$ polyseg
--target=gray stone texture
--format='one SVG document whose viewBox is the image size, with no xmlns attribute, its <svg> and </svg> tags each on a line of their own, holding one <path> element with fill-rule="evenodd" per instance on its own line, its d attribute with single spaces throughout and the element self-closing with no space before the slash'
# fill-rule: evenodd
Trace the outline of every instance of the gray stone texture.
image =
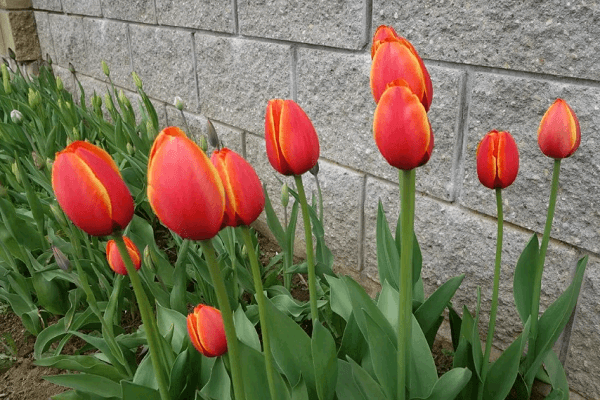
<svg viewBox="0 0 600 400">
<path fill-rule="evenodd" d="M 32 1 L 30 0 L 0 0 L 0 8 L 5 9 L 30 9 L 32 6 Z"/>
<path fill-rule="evenodd" d="M 8 55 L 8 48 L 12 49 L 15 53 L 16 61 L 33 61 L 39 59 L 41 55 L 39 42 L 36 32 L 36 26 L 34 14 L 32 10 L 0 10 L 0 26 L 2 33 L 2 37 L 3 47 L 2 51 L 4 55 Z"/>
<path fill-rule="evenodd" d="M 239 28 L 241 35 L 261 37 L 352 49 L 361 49 L 367 42 L 367 36 L 365 20 L 366 10 L 365 0 L 335 1 L 330 2 L 294 1 L 282 0 L 270 1 L 237 0 L 238 8 Z"/>
<path fill-rule="evenodd" d="M 597 39 L 600 34 L 600 26 L 597 21 L 600 5 L 593 2 L 566 2 L 559 0 L 528 2 L 513 0 L 492 3 L 484 0 L 478 0 L 470 2 L 424 0 L 426 1 L 374 0 L 372 31 L 382 24 L 394 26 L 398 33 L 410 40 L 424 58 L 526 71 L 584 78 L 597 79 L 600 69 L 600 43 Z"/>
<path fill-rule="evenodd" d="M 519 173 L 513 185 L 504 190 L 505 219 L 517 225 L 543 233 L 554 161 L 542 154 L 537 143 L 537 131 L 541 117 L 557 97 L 565 99 L 577 115 L 581 126 L 581 145 L 574 155 L 562 161 L 558 196 L 552 232 L 552 237 L 597 253 L 600 249 L 600 203 L 597 196 L 600 191 L 600 161 L 596 129 L 600 124 L 600 89 L 545 81 L 482 73 L 476 73 L 473 78 L 466 142 L 464 184 L 460 197 L 460 204 L 493 216 L 497 212 L 491 190 L 480 185 L 476 171 L 476 148 L 482 137 L 491 129 L 508 130 L 514 137 L 520 151 L 520 164 Z"/>
<path fill-rule="evenodd" d="M 191 109 L 197 109 L 197 93 L 194 75 L 194 69 L 192 39 L 191 33 L 172 29 L 151 27 L 147 26 L 130 25 L 130 35 L 133 58 L 133 68 L 142 80 L 146 93 L 155 98 L 173 104 L 175 96 L 180 96 Z"/>
<path fill-rule="evenodd" d="M 124 23 L 100 19 L 85 18 L 84 23 L 84 27 L 87 49 L 94 49 L 88 51 L 87 64 L 85 67 L 86 72 L 97 79 L 109 81 L 102 69 L 101 62 L 104 60 L 110 68 L 110 76 L 115 84 L 130 89 L 134 89 L 134 85 L 131 77 L 132 67 L 128 36 L 127 33 L 127 25 Z"/>
<path fill-rule="evenodd" d="M 58 11 L 62 11 L 62 9 L 61 0 L 32 0 L 33 8 L 36 9 L 43 10 Z"/>
<path fill-rule="evenodd" d="M 100 0 L 61 0 L 63 11 L 70 14 L 77 14 L 95 16 L 101 16 L 102 14 Z"/>
<path fill-rule="evenodd" d="M 195 34 L 195 45 L 199 92 L 200 111 L 204 116 L 259 134 L 264 134 L 264 119 L 266 107 L 269 100 L 275 98 L 290 98 L 291 58 L 289 46 L 244 39 Z"/>
<path fill-rule="evenodd" d="M 56 64 L 53 64 L 52 69 L 56 77 L 58 77 L 62 80 L 64 89 L 72 94 L 73 94 L 74 100 L 76 100 L 75 97 L 77 97 L 77 88 L 76 90 L 77 85 L 75 80 L 73 76 L 68 69 L 69 68 L 64 68 Z"/>
<path fill-rule="evenodd" d="M 573 326 L 568 356 L 566 362 L 566 370 L 571 388 L 585 394 L 591 398 L 596 399 L 600 398 L 600 388 L 597 383 L 600 376 L 600 332 L 600 305 L 598 301 L 600 297 L 600 260 L 596 257 L 591 257 L 588 264 L 578 303 L 578 307 Z"/>
<path fill-rule="evenodd" d="M 387 163 L 378 150 L 373 137 L 373 115 L 376 105 L 372 97 L 369 81 L 370 67 L 370 56 L 366 54 L 343 54 L 311 49 L 299 49 L 297 70 L 298 74 L 298 102 L 304 109 L 312 120 L 320 139 L 321 155 L 326 158 L 392 181 L 398 182 L 398 170 Z M 429 115 L 435 140 L 435 147 L 431 159 L 424 167 L 419 169 L 418 189 L 444 199 L 450 199 L 453 192 L 452 177 L 454 148 L 457 139 L 455 133 L 459 113 L 460 87 L 462 72 L 446 68 L 430 67 L 434 89 L 434 99 Z"/>
<path fill-rule="evenodd" d="M 101 0 L 103 15 L 108 18 L 148 23 L 156 23 L 157 21 L 155 6 L 153 0 L 129 0 L 125 1 L 119 0 Z"/>
<path fill-rule="evenodd" d="M 181 1 L 171 0 L 156 0 L 156 5 L 159 24 L 188 27 L 193 28 L 221 32 L 234 33 L 233 6 L 233 2 L 229 1 L 215 0 L 206 0 L 202 1 L 190 0 Z"/>
<path fill-rule="evenodd" d="M 41 54 L 43 59 L 47 59 L 47 54 L 53 59 L 51 60 L 56 60 L 56 54 L 54 48 L 52 35 L 48 17 L 48 13 L 44 12 L 40 12 L 36 11 L 34 13 L 36 24 L 38 38 L 40 45 Z"/>
<path fill-rule="evenodd" d="M 172 106 L 166 106 L 167 118 L 167 122 L 169 126 L 176 126 L 183 130 L 184 132 L 198 144 L 203 135 L 209 145 L 208 153 L 209 157 L 215 149 L 211 147 L 208 142 L 208 138 L 207 118 L 203 116 L 184 111 L 185 121 L 179 110 Z M 222 145 L 234 151 L 243 156 L 243 150 L 244 148 L 242 131 L 219 123 L 215 121 L 211 121 Z"/>
<path fill-rule="evenodd" d="M 422 273 L 426 295 L 430 294 L 442 284 L 452 277 L 465 274 L 465 279 L 452 301 L 458 312 L 465 304 L 473 313 L 476 303 L 476 290 L 479 285 L 482 290 L 482 317 L 480 329 L 484 341 L 491 302 L 497 229 L 496 218 L 486 218 L 469 210 L 422 195 L 417 195 L 415 203 L 415 231 L 421 248 L 423 259 Z M 494 343 L 503 349 L 514 340 L 522 328 L 514 303 L 512 291 L 514 270 L 517 260 L 532 234 L 505 223 L 504 230 L 499 306 Z M 399 211 L 399 186 L 368 177 L 367 181 L 365 207 L 365 266 L 363 272 L 373 279 L 378 279 L 376 248 L 376 225 L 378 200 L 382 201 L 392 232 L 394 232 Z M 568 246 L 552 241 L 548 249 L 542 284 L 541 304 L 540 308 L 542 312 L 562 293 L 569 283 L 579 255 Z M 494 197 L 493 192 L 489 191 L 490 202 Z"/>
<path fill-rule="evenodd" d="M 76 70 L 84 70 L 86 65 L 87 55 L 86 51 L 84 27 L 82 18 L 60 14 L 50 14 L 49 19 L 50 27 L 52 34 L 56 56 L 55 62 L 67 69 L 71 62 Z"/>
</svg>

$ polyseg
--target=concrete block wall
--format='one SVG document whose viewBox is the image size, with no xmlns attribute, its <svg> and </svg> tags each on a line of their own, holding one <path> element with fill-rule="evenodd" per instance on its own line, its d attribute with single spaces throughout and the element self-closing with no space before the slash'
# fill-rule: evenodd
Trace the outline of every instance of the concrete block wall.
<svg viewBox="0 0 600 400">
<path fill-rule="evenodd" d="M 40 47 L 36 33 L 36 27 L 31 0 L 0 0 L 0 54 L 8 59 L 10 49 L 14 50 L 15 61 L 22 62 L 39 60 L 40 56 Z"/>
<path fill-rule="evenodd" d="M 390 25 L 412 42 L 425 61 L 434 85 L 433 105 L 429 114 L 436 145 L 430 162 L 417 170 L 416 231 L 423 253 L 423 275 L 428 294 L 453 275 L 467 274 L 453 304 L 473 309 L 476 287 L 483 288 L 483 322 L 490 308 L 496 230 L 494 192 L 481 186 L 476 178 L 475 155 L 477 143 L 490 129 L 510 130 L 518 143 L 522 165 L 515 183 L 504 191 L 505 233 L 499 319 L 495 342 L 501 349 L 514 339 L 521 329 L 512 298 L 512 280 L 515 262 L 531 235 L 543 231 L 553 161 L 540 153 L 535 136 L 542 114 L 558 96 L 566 99 L 580 119 L 582 138 L 580 149 L 563 163 L 557 207 L 543 283 L 542 311 L 568 286 L 578 259 L 587 253 L 590 259 L 575 315 L 555 348 L 565 364 L 571 389 L 590 399 L 600 399 L 600 137 L 596 127 L 600 125 L 600 5 L 593 2 L 555 0 L 528 2 L 509 0 L 503 2 L 435 0 L 262 1 L 138 0 L 33 0 L 41 52 L 52 56 L 56 70 L 68 86 L 70 62 L 87 90 L 100 91 L 107 86 L 99 62 L 107 60 L 115 83 L 132 96 L 131 72 L 136 70 L 158 109 L 162 124 L 184 124 L 173 104 L 175 96 L 183 98 L 191 135 L 206 133 L 206 118 L 212 119 L 225 144 L 243 153 L 253 163 L 277 206 L 281 184 L 266 158 L 264 143 L 264 111 L 269 98 L 294 98 L 312 119 L 321 140 L 320 178 L 325 197 L 326 234 L 336 258 L 336 267 L 376 290 L 375 222 L 378 199 L 382 200 L 391 224 L 398 216 L 397 171 L 385 163 L 372 140 L 372 118 L 375 107 L 369 88 L 371 34 L 380 23 Z M 304 177 L 312 191 L 312 176 Z"/>
</svg>

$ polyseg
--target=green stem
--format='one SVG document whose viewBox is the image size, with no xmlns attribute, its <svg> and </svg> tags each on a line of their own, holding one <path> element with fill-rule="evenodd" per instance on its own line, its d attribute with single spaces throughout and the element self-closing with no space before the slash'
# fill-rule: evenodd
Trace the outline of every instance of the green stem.
<svg viewBox="0 0 600 400">
<path fill-rule="evenodd" d="M 317 323 L 318 319 L 317 295 L 316 286 L 316 276 L 314 259 L 313 254 L 313 246 L 311 226 L 307 200 L 301 176 L 299 175 L 294 175 L 295 180 L 301 205 L 304 224 L 307 260 L 308 278 L 310 303 L 313 326 Z"/>
<path fill-rule="evenodd" d="M 498 228 L 494 275 L 492 301 L 486 343 L 485 351 L 482 368 L 482 382 L 479 386 L 478 393 L 478 399 L 481 400 L 483 395 L 483 391 L 489 366 L 489 363 L 497 314 L 499 289 L 501 266 L 501 262 L 503 235 L 503 209 L 501 188 L 496 189 L 497 212 Z"/>
<path fill-rule="evenodd" d="M 549 203 L 546 222 L 539 254 L 538 264 L 536 270 L 533 292 L 532 302 L 531 323 L 529 338 L 528 355 L 527 357 L 532 364 L 535 356 L 535 343 L 537 336 L 537 329 L 541 291 L 542 278 L 548 244 L 554 215 L 557 196 L 561 159 L 555 159 L 553 173 Z"/>
<path fill-rule="evenodd" d="M 113 233 L 113 236 L 122 259 L 123 259 L 127 272 L 132 284 L 146 333 L 152 363 L 160 394 L 162 400 L 166 400 L 170 399 L 168 388 L 168 383 L 164 367 L 161 363 L 162 358 L 160 354 L 160 345 L 156 323 L 154 314 L 142 285 L 141 280 L 134 266 L 127 249 L 121 233 Z"/>
<path fill-rule="evenodd" d="M 270 345 L 270 340 L 268 326 L 266 319 L 267 315 L 266 300 L 264 293 L 260 268 L 255 250 L 253 245 L 248 226 L 240 226 L 243 233 L 244 239 L 251 265 L 258 307 L 263 346 L 265 357 L 266 370 L 270 394 L 272 400 L 278 399 L 275 385 L 275 373 Z"/>
<path fill-rule="evenodd" d="M 399 311 L 398 322 L 398 399 L 401 400 L 408 398 L 406 393 L 410 380 L 410 352 L 412 329 L 412 311 L 413 269 L 412 260 L 415 198 L 415 169 L 410 170 L 401 170 L 399 176 L 402 187 L 401 192 L 401 248 L 400 271 Z"/>
<path fill-rule="evenodd" d="M 228 351 L 231 367 L 231 372 L 234 389 L 235 400 L 245 400 L 245 395 L 241 371 L 241 360 L 239 355 L 238 340 L 236 335 L 232 312 L 222 274 L 218 264 L 213 246 L 210 240 L 205 240 L 200 242 L 206 259 L 217 298 L 223 321 L 227 341 Z"/>
<path fill-rule="evenodd" d="M 323 213 L 324 215 L 323 206 L 323 199 L 322 192 L 319 180 L 318 175 L 315 175 L 315 180 L 318 194 L 319 204 L 319 219 L 323 224 Z"/>
</svg>

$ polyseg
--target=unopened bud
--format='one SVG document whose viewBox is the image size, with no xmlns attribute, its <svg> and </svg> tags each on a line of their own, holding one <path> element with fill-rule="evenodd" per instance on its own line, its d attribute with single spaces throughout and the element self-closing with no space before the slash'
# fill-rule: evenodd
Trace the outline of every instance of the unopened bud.
<svg viewBox="0 0 600 400">
<path fill-rule="evenodd" d="M 123 91 L 124 90 L 120 90 L 118 94 L 118 98 L 119 102 L 129 108 L 131 105 L 131 104 L 129 100 Z"/>
<path fill-rule="evenodd" d="M 132 76 L 134 83 L 138 89 L 142 89 L 143 85 L 141 80 L 137 73 L 134 70 L 132 73 Z"/>
<path fill-rule="evenodd" d="M 243 245 L 241 250 L 242 256 L 243 258 L 247 257 L 248 253 L 246 245 Z"/>
<path fill-rule="evenodd" d="M 208 139 L 210 145 L 215 148 L 219 148 L 220 147 L 219 143 L 219 139 L 215 129 L 214 126 L 210 120 L 211 119 L 207 119 L 207 123 Z"/>
<path fill-rule="evenodd" d="M 32 157 L 34 165 L 38 170 L 42 170 L 45 166 L 45 162 L 44 160 L 37 152 L 33 151 L 32 153 Z"/>
<path fill-rule="evenodd" d="M 287 183 L 284 183 L 281 190 L 281 201 L 284 208 L 288 208 L 287 207 L 289 203 L 289 189 Z"/>
<path fill-rule="evenodd" d="M 40 93 L 31 88 L 29 88 L 28 95 L 28 101 L 29 105 L 32 109 L 37 107 L 41 102 L 41 97 Z"/>
<path fill-rule="evenodd" d="M 126 145 L 126 149 L 128 154 L 131 155 L 135 154 L 134 153 L 134 149 L 131 143 L 128 142 Z"/>
<path fill-rule="evenodd" d="M 15 178 L 18 183 L 21 183 L 21 177 L 19 169 L 16 161 L 14 162 L 13 162 L 11 166 L 11 170 Z"/>
<path fill-rule="evenodd" d="M 96 109 L 100 109 L 102 105 L 102 98 L 99 96 L 95 94 L 94 95 L 92 98 L 92 104 L 95 110 Z"/>
<path fill-rule="evenodd" d="M 156 274 L 156 270 L 154 262 L 153 262 L 150 248 L 147 244 L 143 251 L 143 261 L 144 265 L 146 268 Z"/>
<path fill-rule="evenodd" d="M 174 99 L 174 104 L 176 108 L 180 111 L 182 111 L 185 105 L 181 97 L 177 96 Z"/>
<path fill-rule="evenodd" d="M 45 163 L 49 171 L 51 171 L 53 163 L 53 160 L 50 158 L 46 158 L 46 162 Z"/>
<path fill-rule="evenodd" d="M 113 105 L 112 100 L 110 94 L 106 93 L 105 96 L 105 101 L 106 107 L 108 111 L 112 111 L 113 109 Z"/>
<path fill-rule="evenodd" d="M 10 114 L 12 122 L 16 124 L 20 124 L 22 122 L 23 116 L 22 114 L 19 110 L 13 109 Z"/>
<path fill-rule="evenodd" d="M 101 64 L 103 73 L 108 77 L 110 76 L 110 70 L 107 64 L 103 59 L 101 62 Z"/>
<path fill-rule="evenodd" d="M 76 72 L 74 65 L 70 62 L 69 63 L 68 68 L 69 66 L 69 71 L 73 74 L 77 73 Z"/>
<path fill-rule="evenodd" d="M 9 57 L 13 60 L 16 60 L 16 55 L 13 49 L 9 47 L 8 50 Z"/>
<path fill-rule="evenodd" d="M 77 128 L 75 127 L 74 126 L 72 130 L 73 136 L 73 141 L 77 141 L 80 140 L 80 134 Z"/>
<path fill-rule="evenodd" d="M 60 77 L 56 77 L 56 83 L 57 89 L 58 91 L 62 91 L 64 89 L 64 85 L 62 79 Z"/>
<path fill-rule="evenodd" d="M 3 85 L 4 91 L 7 95 L 8 94 L 12 93 L 12 88 L 10 82 L 10 77 L 7 65 L 4 62 L 0 67 L 0 71 L 2 74 Z"/>
<path fill-rule="evenodd" d="M 60 208 L 55 202 L 50 205 L 50 209 L 53 215 L 56 220 L 61 226 L 66 227 L 68 224 L 63 212 Z"/>
<path fill-rule="evenodd" d="M 317 176 L 317 175 L 319 171 L 319 163 L 317 162 L 309 171 L 313 176 Z"/>
<path fill-rule="evenodd" d="M 51 246 L 54 257 L 54 258 L 59 268 L 66 272 L 70 272 L 72 269 L 70 262 L 67 256 L 57 247 L 53 245 Z"/>
<path fill-rule="evenodd" d="M 200 136 L 198 143 L 199 141 L 199 146 L 204 153 L 207 153 L 208 149 L 208 143 L 204 135 Z"/>
</svg>

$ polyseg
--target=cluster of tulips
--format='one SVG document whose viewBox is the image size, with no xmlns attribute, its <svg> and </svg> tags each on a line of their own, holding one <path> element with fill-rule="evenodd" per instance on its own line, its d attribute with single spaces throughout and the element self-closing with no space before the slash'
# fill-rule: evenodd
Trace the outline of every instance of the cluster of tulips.
<svg viewBox="0 0 600 400">
<path fill-rule="evenodd" d="M 414 236 L 415 170 L 429 161 L 435 143 L 428 115 L 434 94 L 429 73 L 414 47 L 391 28 L 383 25 L 375 31 L 372 48 L 371 88 L 376 105 L 372 135 L 386 162 L 399 169 L 401 212 L 395 240 L 386 223 L 378 227 L 378 262 L 383 290 L 377 303 L 365 298 L 349 280 L 330 276 L 332 310 L 344 318 L 346 326 L 337 360 L 334 340 L 319 321 L 318 294 L 309 208 L 301 177 L 318 163 L 319 141 L 311 121 L 301 107 L 292 100 L 271 99 L 266 108 L 265 127 L 266 154 L 273 168 L 282 175 L 294 176 L 305 227 L 307 269 L 314 340 L 333 351 L 333 359 L 320 359 L 313 346 L 314 370 L 293 373 L 294 368 L 304 368 L 303 361 L 276 362 L 277 351 L 271 349 L 270 337 L 273 324 L 268 322 L 269 305 L 262 286 L 260 270 L 248 228 L 265 209 L 265 197 L 258 177 L 252 166 L 238 154 L 227 148 L 216 149 L 210 158 L 177 127 L 167 127 L 158 134 L 150 150 L 147 172 L 147 199 L 160 222 L 183 239 L 200 242 L 217 297 L 218 309 L 199 303 L 187 317 L 187 329 L 192 345 L 206 357 L 227 356 L 235 400 L 245 399 L 250 391 L 238 344 L 234 315 L 211 241 L 224 227 L 240 227 L 249 253 L 259 315 L 266 380 L 272 400 L 290 398 L 281 376 L 298 376 L 298 381 L 288 381 L 292 387 L 303 378 L 311 394 L 320 400 L 343 399 L 343 392 L 351 399 L 504 399 L 520 372 L 523 391 L 528 398 L 533 381 L 543 365 L 557 365 L 551 349 L 556 336 L 544 337 L 547 324 L 558 329 L 572 308 L 566 300 L 550 310 L 551 316 L 539 318 L 541 280 L 557 189 L 560 160 L 572 155 L 581 143 L 578 119 L 565 101 L 558 99 L 545 113 L 538 132 L 538 143 L 543 153 L 556 160 L 548 218 L 540 249 L 535 238 L 515 275 L 515 301 L 524 325 L 523 335 L 494 363 L 489 363 L 497 310 L 502 244 L 502 209 L 501 190 L 512 184 L 518 174 L 519 156 L 515 141 L 508 132 L 494 130 L 485 135 L 477 149 L 477 172 L 482 185 L 496 190 L 498 209 L 498 242 L 492 304 L 484 354 L 478 335 L 479 309 L 474 320 L 466 307 L 462 319 L 450 307 L 450 319 L 456 334 L 454 370 L 439 379 L 430 377 L 430 354 L 423 356 L 423 345 L 435 337 L 442 313 L 463 277 L 444 285 L 439 295 L 424 299 L 417 244 Z M 93 236 L 112 236 L 106 247 L 107 262 L 116 273 L 129 276 L 140 310 L 160 397 L 164 400 L 169 398 L 168 372 L 161 363 L 161 340 L 153 310 L 137 272 L 143 259 L 134 243 L 122 234 L 134 216 L 134 201 L 112 157 L 103 149 L 84 141 L 75 141 L 56 154 L 52 170 L 52 188 L 63 211 L 78 228 Z M 566 397 L 562 373 L 548 377 L 558 399 Z M 175 281 L 186 276 L 179 264 L 174 274 Z M 576 300 L 579 288 L 575 279 L 570 294 Z M 527 338 L 530 342 L 526 358 L 520 360 Z M 393 359 L 392 363 L 374 358 L 378 355 Z M 347 392 L 354 387 L 361 395 Z"/>
</svg>

